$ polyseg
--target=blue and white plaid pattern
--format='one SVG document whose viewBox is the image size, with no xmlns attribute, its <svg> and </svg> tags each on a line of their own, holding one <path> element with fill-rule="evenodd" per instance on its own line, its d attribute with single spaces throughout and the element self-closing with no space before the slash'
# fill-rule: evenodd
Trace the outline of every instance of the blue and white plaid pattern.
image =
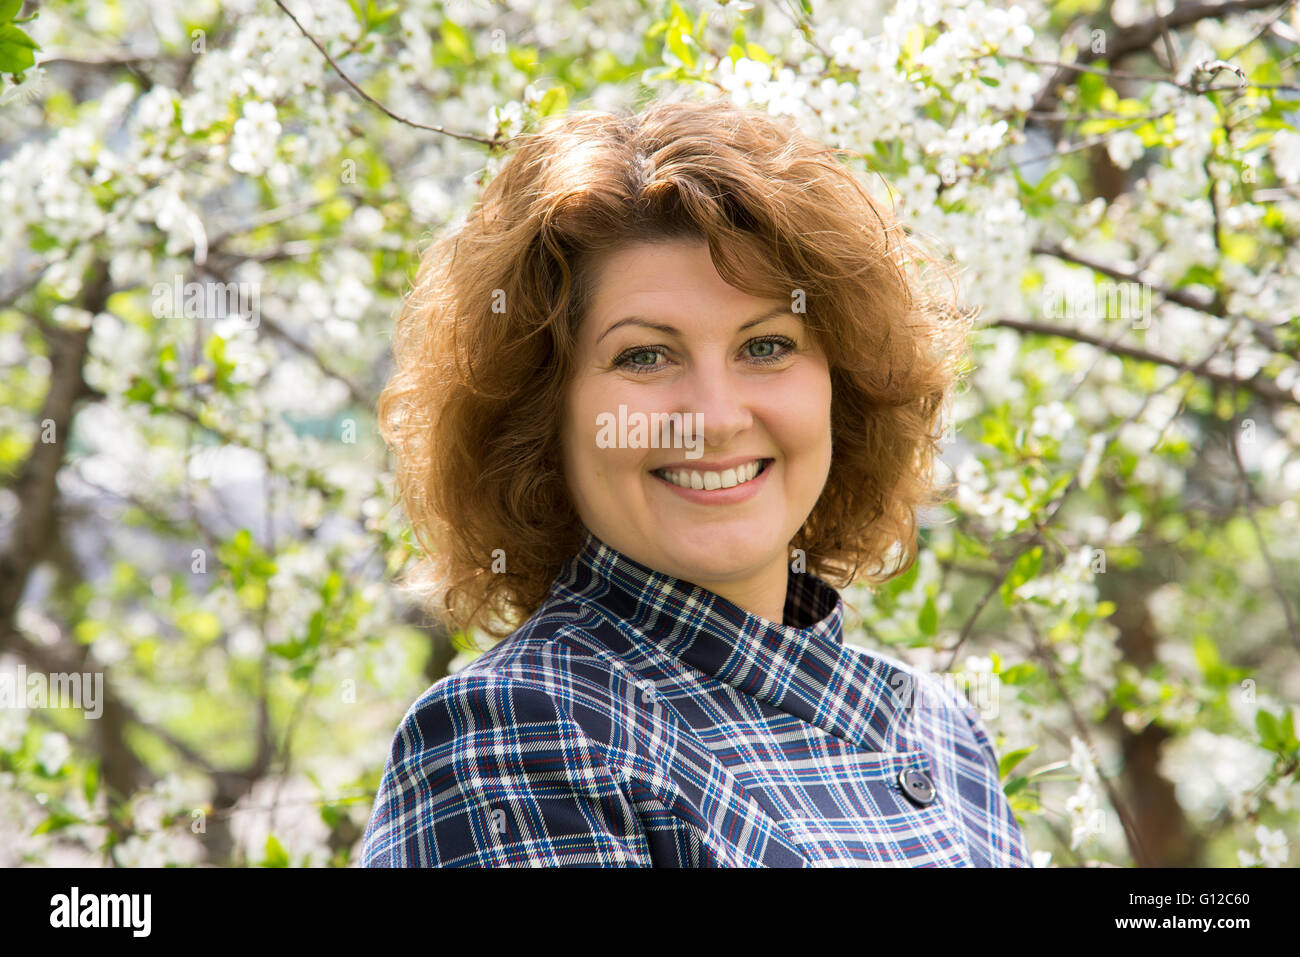
<svg viewBox="0 0 1300 957">
<path fill-rule="evenodd" d="M 644 567 L 589 535 L 555 580 L 546 603 L 510 637 L 426 691 L 409 709 L 397 731 L 362 843 L 361 866 L 1030 866 L 1025 839 L 1001 789 L 995 752 L 978 713 L 958 690 L 899 661 L 843 643 L 841 596 L 814 576 L 790 572 L 785 625 L 759 619 L 711 592 Z M 930 804 L 913 804 L 898 781 L 905 768 L 928 773 L 937 795 Z"/>
</svg>

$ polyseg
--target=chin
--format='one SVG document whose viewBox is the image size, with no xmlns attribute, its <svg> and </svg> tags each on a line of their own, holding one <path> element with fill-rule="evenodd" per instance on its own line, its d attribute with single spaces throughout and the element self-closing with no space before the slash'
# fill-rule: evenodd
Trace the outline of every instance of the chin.
<svg viewBox="0 0 1300 957">
<path fill-rule="evenodd" d="M 701 527 L 677 541 L 664 542 L 662 550 L 682 571 L 676 576 L 691 580 L 726 581 L 746 577 L 770 565 L 782 548 L 777 541 L 761 541 L 751 530 Z"/>
</svg>

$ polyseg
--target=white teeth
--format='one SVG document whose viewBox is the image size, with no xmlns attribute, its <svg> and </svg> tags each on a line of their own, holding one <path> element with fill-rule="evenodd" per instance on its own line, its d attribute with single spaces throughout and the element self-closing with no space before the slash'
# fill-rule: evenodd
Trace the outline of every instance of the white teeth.
<svg viewBox="0 0 1300 957">
<path fill-rule="evenodd" d="M 656 472 L 672 484 L 687 488 L 713 490 L 732 487 L 754 480 L 760 469 L 762 460 L 756 460 L 745 465 L 721 471 L 669 470 Z"/>
</svg>

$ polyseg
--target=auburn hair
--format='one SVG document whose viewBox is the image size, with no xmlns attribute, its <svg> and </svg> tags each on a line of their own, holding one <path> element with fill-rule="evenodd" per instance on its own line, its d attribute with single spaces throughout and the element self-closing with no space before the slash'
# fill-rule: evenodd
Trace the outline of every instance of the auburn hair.
<svg viewBox="0 0 1300 957">
<path fill-rule="evenodd" d="M 803 289 L 806 324 L 827 353 L 832 385 L 832 462 L 822 494 L 791 544 L 804 552 L 807 571 L 841 588 L 861 578 L 881 582 L 909 568 L 916 556 L 917 508 L 940 501 L 931 477 L 942 415 L 964 363 L 970 315 L 958 302 L 955 266 L 901 226 L 839 159 L 851 151 L 827 147 L 781 119 L 722 100 L 657 100 L 631 115 L 582 110 L 551 117 L 511 142 L 512 151 L 461 224 L 443 233 L 427 249 L 394 330 L 394 370 L 377 403 L 378 427 L 396 458 L 396 492 L 423 555 L 403 576 L 423 594 L 426 607 L 459 629 L 478 628 L 500 638 L 540 607 L 556 574 L 580 546 L 583 530 L 563 475 L 559 434 L 565 391 L 574 367 L 576 334 L 594 289 L 593 260 L 634 243 L 676 239 L 705 240 L 720 277 L 754 296 L 789 297 Z"/>
</svg>

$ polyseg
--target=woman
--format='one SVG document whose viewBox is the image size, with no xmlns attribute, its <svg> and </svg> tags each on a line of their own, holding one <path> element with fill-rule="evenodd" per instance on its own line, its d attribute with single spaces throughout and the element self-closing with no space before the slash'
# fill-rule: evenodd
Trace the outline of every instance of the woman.
<svg viewBox="0 0 1300 957">
<path fill-rule="evenodd" d="M 363 866 L 1028 866 L 1027 846 L 1000 787 L 996 754 L 977 713 L 960 693 L 892 658 L 844 644 L 839 586 L 902 572 L 916 556 L 916 507 L 933 499 L 930 475 L 940 419 L 963 348 L 966 315 L 927 286 L 918 249 L 828 149 L 765 115 L 718 102 L 656 102 L 632 117 L 574 112 L 525 137 L 463 225 L 428 251 L 395 336 L 396 370 L 378 405 L 385 436 L 398 456 L 401 500 L 430 562 L 420 572 L 453 624 L 509 636 L 417 700 L 398 728 L 362 846 Z"/>
</svg>

